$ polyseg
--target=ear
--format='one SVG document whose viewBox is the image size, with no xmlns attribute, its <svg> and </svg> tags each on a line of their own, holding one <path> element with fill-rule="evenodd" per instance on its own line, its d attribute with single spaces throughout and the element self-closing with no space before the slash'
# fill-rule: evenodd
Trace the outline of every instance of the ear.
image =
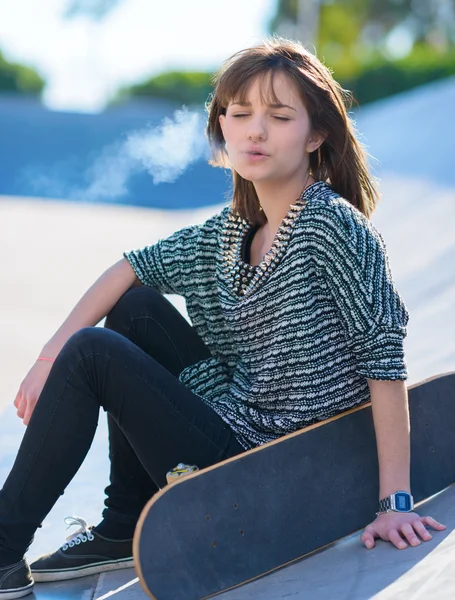
<svg viewBox="0 0 455 600">
<path fill-rule="evenodd" d="M 312 153 L 319 148 L 327 137 L 327 133 L 315 131 L 312 132 L 307 144 L 306 149 L 308 153 Z"/>
<path fill-rule="evenodd" d="M 219 117 L 219 121 L 220 125 L 223 135 L 224 138 L 224 129 L 226 116 L 224 114 L 220 114 Z"/>
</svg>

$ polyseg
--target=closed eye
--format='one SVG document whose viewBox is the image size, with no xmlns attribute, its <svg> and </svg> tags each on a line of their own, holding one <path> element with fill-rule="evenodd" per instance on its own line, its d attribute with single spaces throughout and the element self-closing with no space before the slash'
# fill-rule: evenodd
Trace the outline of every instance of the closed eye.
<svg viewBox="0 0 455 600">
<path fill-rule="evenodd" d="M 285 116 L 284 116 L 275 115 L 271 117 L 273 118 L 280 121 L 290 121 L 291 119 Z M 241 118 L 251 116 L 247 113 L 240 113 L 232 115 L 233 118 Z"/>
</svg>

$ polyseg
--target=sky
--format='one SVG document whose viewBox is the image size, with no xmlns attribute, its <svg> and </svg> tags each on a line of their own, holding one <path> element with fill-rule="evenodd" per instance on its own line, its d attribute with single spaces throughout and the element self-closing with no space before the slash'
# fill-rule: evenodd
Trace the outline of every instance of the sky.
<svg viewBox="0 0 455 600">
<path fill-rule="evenodd" d="M 214 70 L 229 56 L 240 49 L 256 44 L 268 34 L 267 25 L 276 8 L 276 0 L 231 0 L 224 2 L 213 0 L 125 0 L 99 23 L 81 15 L 67 20 L 63 16 L 68 0 L 0 0 L 0 49 L 7 59 L 32 66 L 47 80 L 47 85 L 43 98 L 44 104 L 55 110 L 71 110 L 85 112 L 98 112 L 119 87 L 136 82 L 168 69 L 191 69 Z"/>
</svg>

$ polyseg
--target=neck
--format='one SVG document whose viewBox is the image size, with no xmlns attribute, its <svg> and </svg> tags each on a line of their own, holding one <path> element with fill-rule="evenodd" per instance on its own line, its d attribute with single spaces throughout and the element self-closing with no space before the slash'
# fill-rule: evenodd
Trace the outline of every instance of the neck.
<svg viewBox="0 0 455 600">
<path fill-rule="evenodd" d="M 290 208 L 300 196 L 305 188 L 312 184 L 314 180 L 309 174 L 305 174 L 304 178 L 300 181 L 276 182 L 259 182 L 254 184 L 254 186 L 267 221 L 263 227 L 265 237 L 273 239 L 283 220 Z"/>
</svg>

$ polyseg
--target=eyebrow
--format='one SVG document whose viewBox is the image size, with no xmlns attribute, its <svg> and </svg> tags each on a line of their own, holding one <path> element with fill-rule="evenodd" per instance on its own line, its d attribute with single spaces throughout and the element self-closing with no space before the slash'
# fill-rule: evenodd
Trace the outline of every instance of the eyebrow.
<svg viewBox="0 0 455 600">
<path fill-rule="evenodd" d="M 296 113 L 296 109 L 288 105 L 280 103 L 276 103 L 272 104 L 268 104 L 267 106 L 271 108 L 288 108 L 295 111 Z M 250 102 L 242 102 L 238 101 L 240 102 L 233 102 L 232 105 L 236 105 L 248 107 L 252 107 Z"/>
</svg>

